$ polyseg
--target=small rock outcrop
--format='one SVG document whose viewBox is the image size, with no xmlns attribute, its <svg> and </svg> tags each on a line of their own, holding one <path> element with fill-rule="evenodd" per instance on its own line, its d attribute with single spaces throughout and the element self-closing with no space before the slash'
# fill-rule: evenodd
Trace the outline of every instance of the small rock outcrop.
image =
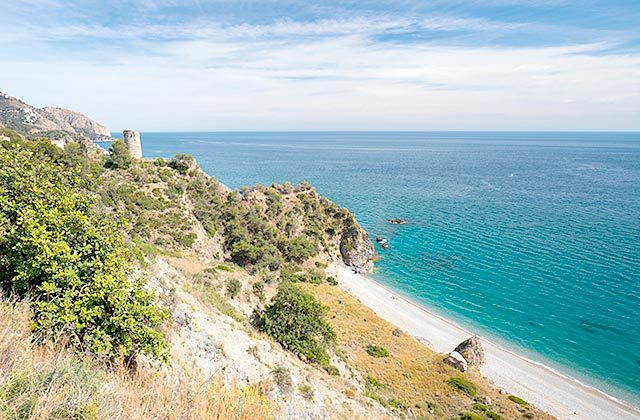
<svg viewBox="0 0 640 420">
<path fill-rule="evenodd" d="M 479 366 L 485 362 L 485 356 L 483 348 L 480 340 L 478 336 L 473 336 L 460 343 L 454 350 L 455 351 L 462 355 L 470 366 Z"/>
<path fill-rule="evenodd" d="M 447 364 L 461 371 L 462 372 L 466 372 L 468 369 L 468 363 L 462 355 L 456 351 L 452 351 L 442 360 Z"/>
<path fill-rule="evenodd" d="M 401 224 L 405 224 L 407 223 L 404 219 L 398 218 L 389 218 L 391 219 L 387 219 L 387 222 L 391 224 L 399 225 Z"/>
<path fill-rule="evenodd" d="M 373 245 L 369 239 L 367 233 L 359 226 L 354 222 L 353 226 L 345 231 L 340 242 L 340 252 L 344 263 L 353 268 L 359 272 L 366 273 L 373 270 L 373 261 L 377 256 Z"/>
</svg>

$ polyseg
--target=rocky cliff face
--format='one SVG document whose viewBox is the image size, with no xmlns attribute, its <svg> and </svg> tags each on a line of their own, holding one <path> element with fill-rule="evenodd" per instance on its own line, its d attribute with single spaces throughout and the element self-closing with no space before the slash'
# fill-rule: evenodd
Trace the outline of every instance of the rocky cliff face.
<svg viewBox="0 0 640 420">
<path fill-rule="evenodd" d="M 357 223 L 345 231 L 342 236 L 340 244 L 340 252 L 343 260 L 346 265 L 353 267 L 359 271 L 365 273 L 370 272 L 373 268 L 373 261 L 377 256 L 373 245 L 369 239 L 367 234 Z"/>
<path fill-rule="evenodd" d="M 63 131 L 68 131 L 80 134 L 93 141 L 107 141 L 112 139 L 111 135 L 108 129 L 104 126 L 93 121 L 84 115 L 77 112 L 61 108 L 51 107 L 43 107 L 40 111 L 52 121 L 60 126 Z"/>
<path fill-rule="evenodd" d="M 60 108 L 51 107 L 39 108 L 34 107 L 14 97 L 0 93 L 0 126 L 13 130 L 27 137 L 47 137 L 60 146 L 72 141 L 86 142 L 93 141 L 102 141 L 111 139 L 110 133 L 108 129 L 80 113 Z"/>
</svg>

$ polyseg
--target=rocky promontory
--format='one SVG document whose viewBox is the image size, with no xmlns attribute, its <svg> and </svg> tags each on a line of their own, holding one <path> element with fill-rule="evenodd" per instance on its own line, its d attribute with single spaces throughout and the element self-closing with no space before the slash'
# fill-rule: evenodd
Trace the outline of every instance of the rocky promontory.
<svg viewBox="0 0 640 420">
<path fill-rule="evenodd" d="M 77 112 L 61 108 L 53 107 L 36 108 L 16 98 L 0 92 L 0 126 L 12 130 L 26 137 L 39 138 L 43 137 L 51 139 L 54 143 L 62 147 L 66 144 L 73 141 L 84 143 L 88 146 L 95 141 L 108 141 L 112 139 L 109 130 L 104 126 Z"/>
</svg>

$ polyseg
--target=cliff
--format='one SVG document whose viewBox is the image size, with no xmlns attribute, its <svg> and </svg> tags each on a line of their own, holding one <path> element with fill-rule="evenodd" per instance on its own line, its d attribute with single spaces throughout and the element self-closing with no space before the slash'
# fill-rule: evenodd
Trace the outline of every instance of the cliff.
<svg viewBox="0 0 640 420">
<path fill-rule="evenodd" d="M 48 138 L 61 147 L 70 142 L 81 142 L 88 146 L 93 147 L 90 143 L 94 141 L 107 141 L 111 139 L 110 131 L 105 127 L 93 121 L 83 114 L 65 109 L 52 107 L 36 108 L 14 97 L 0 93 L 0 126 L 17 132 L 25 137 L 34 138 L 42 137 Z"/>
</svg>

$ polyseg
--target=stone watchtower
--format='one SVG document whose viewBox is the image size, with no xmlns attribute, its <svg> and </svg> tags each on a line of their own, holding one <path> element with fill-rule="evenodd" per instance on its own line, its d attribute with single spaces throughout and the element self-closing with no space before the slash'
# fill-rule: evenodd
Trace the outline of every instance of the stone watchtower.
<svg viewBox="0 0 640 420">
<path fill-rule="evenodd" d="M 128 150 L 132 158 L 137 159 L 142 159 L 142 150 L 140 138 L 140 133 L 132 130 L 124 130 L 123 133 L 124 137 L 124 141 L 128 148 Z"/>
</svg>

